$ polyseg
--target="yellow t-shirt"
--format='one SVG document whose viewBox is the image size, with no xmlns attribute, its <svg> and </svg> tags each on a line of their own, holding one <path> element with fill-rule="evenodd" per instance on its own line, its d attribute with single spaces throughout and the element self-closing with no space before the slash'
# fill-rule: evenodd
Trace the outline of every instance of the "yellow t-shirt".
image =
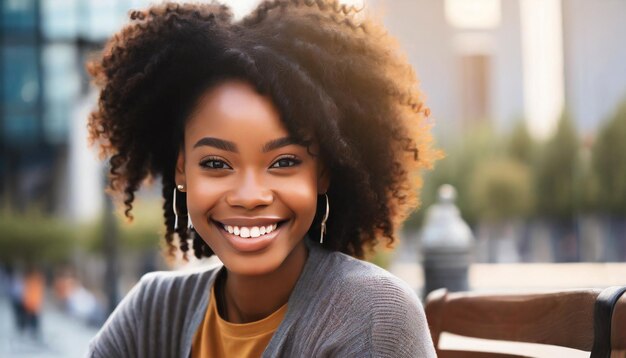
<svg viewBox="0 0 626 358">
<path fill-rule="evenodd" d="M 194 336 L 191 357 L 196 358 L 239 357 L 260 357 L 283 319 L 287 310 L 287 303 L 269 316 L 261 320 L 243 324 L 230 323 L 222 319 L 219 315 L 216 302 L 214 289 L 212 287 L 210 301 L 205 316 Z"/>
</svg>

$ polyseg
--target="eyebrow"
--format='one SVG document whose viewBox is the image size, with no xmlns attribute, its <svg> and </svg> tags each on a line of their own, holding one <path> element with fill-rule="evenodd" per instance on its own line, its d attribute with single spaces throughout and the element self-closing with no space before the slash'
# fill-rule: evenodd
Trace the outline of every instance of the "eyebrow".
<svg viewBox="0 0 626 358">
<path fill-rule="evenodd" d="M 237 146 L 234 142 L 229 141 L 213 137 L 204 137 L 199 140 L 194 144 L 194 148 L 202 146 L 208 146 L 227 151 L 237 153 L 239 152 Z M 262 148 L 263 153 L 269 152 L 285 146 L 291 145 L 296 143 L 294 139 L 290 137 L 282 137 L 270 141 L 264 144 Z"/>
<path fill-rule="evenodd" d="M 204 137 L 199 140 L 194 144 L 194 148 L 204 146 L 208 146 L 227 151 L 238 153 L 238 149 L 235 143 L 228 141 L 212 137 Z"/>
<path fill-rule="evenodd" d="M 279 148 L 294 144 L 296 144 L 295 140 L 293 138 L 289 137 L 280 137 L 282 138 L 275 139 L 268 142 L 263 146 L 262 151 L 264 153 L 272 151 Z"/>
</svg>

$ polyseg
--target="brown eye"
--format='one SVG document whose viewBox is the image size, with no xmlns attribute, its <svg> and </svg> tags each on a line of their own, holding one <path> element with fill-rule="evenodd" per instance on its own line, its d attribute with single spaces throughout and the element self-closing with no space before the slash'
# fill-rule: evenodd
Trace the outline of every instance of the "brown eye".
<svg viewBox="0 0 626 358">
<path fill-rule="evenodd" d="M 282 157 L 284 158 L 280 158 L 270 167 L 273 168 L 283 168 L 296 166 L 300 164 L 301 162 L 302 161 L 294 157 Z"/>
<path fill-rule="evenodd" d="M 222 160 L 218 159 L 213 159 L 211 158 L 200 162 L 200 166 L 207 169 L 232 169 L 227 163 Z"/>
</svg>

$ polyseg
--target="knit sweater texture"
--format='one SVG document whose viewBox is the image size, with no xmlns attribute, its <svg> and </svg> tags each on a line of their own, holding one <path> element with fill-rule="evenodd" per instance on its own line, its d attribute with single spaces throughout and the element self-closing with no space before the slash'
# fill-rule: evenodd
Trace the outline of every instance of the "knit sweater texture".
<svg viewBox="0 0 626 358">
<path fill-rule="evenodd" d="M 288 301 L 288 311 L 264 352 L 263 357 L 436 357 L 422 306 L 415 293 L 407 284 L 379 267 L 338 252 L 330 252 L 308 241 L 309 255 L 302 272 Z M 91 358 L 132 357 L 189 357 L 194 334 L 202 321 L 208 304 L 210 290 L 221 265 L 201 272 L 155 272 L 144 275 L 113 312 L 97 335 L 91 341 L 87 355 Z"/>
</svg>

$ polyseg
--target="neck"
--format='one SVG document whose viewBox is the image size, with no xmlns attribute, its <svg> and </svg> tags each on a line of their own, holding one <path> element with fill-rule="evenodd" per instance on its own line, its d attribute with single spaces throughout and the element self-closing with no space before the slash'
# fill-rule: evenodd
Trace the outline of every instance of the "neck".
<svg viewBox="0 0 626 358">
<path fill-rule="evenodd" d="M 246 323 L 260 320 L 268 316 L 277 310 L 287 302 L 303 269 L 308 254 L 308 250 L 303 239 L 292 251 L 277 269 L 267 274 L 250 276 L 237 274 L 227 270 L 224 296 L 227 321 L 234 323 Z"/>
</svg>

